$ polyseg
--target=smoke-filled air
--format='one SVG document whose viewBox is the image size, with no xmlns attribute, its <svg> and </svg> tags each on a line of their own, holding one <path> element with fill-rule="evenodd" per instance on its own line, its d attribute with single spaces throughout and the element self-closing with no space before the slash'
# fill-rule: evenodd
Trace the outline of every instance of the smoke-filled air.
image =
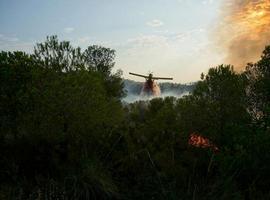
<svg viewBox="0 0 270 200">
<path fill-rule="evenodd" d="M 225 59 L 226 63 L 234 65 L 236 70 L 239 71 L 243 69 L 248 62 L 254 62 L 259 58 L 262 51 L 270 42 L 270 0 L 224 0 L 220 8 L 220 16 L 214 31 L 213 36 L 216 40 L 216 46 L 223 51 L 225 51 L 226 57 Z"/>
<path fill-rule="evenodd" d="M 160 83 L 154 82 L 153 85 L 153 95 L 149 94 L 147 91 L 147 83 L 139 82 L 128 80 L 124 80 L 124 90 L 126 94 L 124 98 L 122 100 L 123 102 L 130 103 L 138 101 L 146 101 L 150 100 L 154 98 L 164 98 L 172 96 L 176 98 L 180 98 L 186 95 L 191 94 L 195 86 L 195 83 L 184 84 L 165 82 L 158 82 Z"/>
<path fill-rule="evenodd" d="M 270 200 L 270 0 L 91 0 L 48 0 L 44 1 L 0 0 L 0 200 Z"/>
</svg>

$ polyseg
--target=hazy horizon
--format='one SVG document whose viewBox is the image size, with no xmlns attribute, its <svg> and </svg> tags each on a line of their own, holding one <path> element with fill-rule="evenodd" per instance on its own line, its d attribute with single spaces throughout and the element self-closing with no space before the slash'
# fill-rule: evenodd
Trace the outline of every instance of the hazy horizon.
<svg viewBox="0 0 270 200">
<path fill-rule="evenodd" d="M 157 76 L 166 76 L 174 78 L 174 82 L 185 83 L 199 80 L 201 72 L 207 72 L 210 67 L 214 67 L 220 64 L 235 64 L 253 61 L 259 56 L 264 46 L 268 40 L 268 32 L 259 44 L 254 36 L 246 37 L 255 27 L 258 39 L 269 22 L 262 23 L 259 30 L 257 21 L 267 21 L 269 16 L 269 9 L 266 1 L 258 1 L 206 0 L 148 0 L 130 1 L 118 0 L 114 1 L 98 0 L 84 0 L 72 1 L 56 0 L 40 1 L 30 0 L 26 1 L 12 0 L 1 0 L 0 5 L 0 21 L 2 29 L 0 31 L 0 50 L 8 51 L 20 50 L 28 52 L 32 52 L 35 43 L 44 41 L 48 35 L 57 35 L 60 40 L 68 40 L 75 46 L 85 47 L 95 44 L 111 48 L 116 50 L 116 64 L 114 70 L 122 69 L 124 78 L 139 81 L 144 81 L 137 77 L 130 76 L 128 72 L 144 74 L 152 72 Z M 232 46 L 238 42 L 234 40 L 239 37 L 239 32 L 243 36 L 240 41 L 243 47 L 239 53 L 239 45 Z M 243 26 L 240 32 L 238 28 L 248 19 L 248 28 Z M 234 16 L 239 16 L 242 14 L 240 20 Z"/>
</svg>

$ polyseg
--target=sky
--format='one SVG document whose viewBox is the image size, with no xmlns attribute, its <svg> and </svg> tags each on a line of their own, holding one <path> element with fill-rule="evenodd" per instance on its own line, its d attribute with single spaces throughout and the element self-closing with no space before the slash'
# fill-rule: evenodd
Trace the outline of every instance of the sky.
<svg viewBox="0 0 270 200">
<path fill-rule="evenodd" d="M 130 72 L 145 74 L 152 72 L 157 76 L 174 77 L 174 82 L 181 83 L 186 83 L 195 81 L 200 79 L 200 74 L 207 71 L 210 68 L 222 63 L 224 57 L 225 56 L 211 48 L 212 44 L 210 31 L 217 22 L 221 4 L 221 0 L 44 0 L 0 0 L 0 50 L 11 51 L 20 50 L 32 53 L 34 44 L 44 41 L 48 35 L 57 35 L 60 40 L 69 40 L 75 46 L 79 46 L 85 48 L 90 45 L 96 44 L 111 48 L 116 50 L 116 59 L 115 69 L 122 69 L 124 78 L 142 81 L 139 77 L 133 77 L 127 73 Z"/>
</svg>

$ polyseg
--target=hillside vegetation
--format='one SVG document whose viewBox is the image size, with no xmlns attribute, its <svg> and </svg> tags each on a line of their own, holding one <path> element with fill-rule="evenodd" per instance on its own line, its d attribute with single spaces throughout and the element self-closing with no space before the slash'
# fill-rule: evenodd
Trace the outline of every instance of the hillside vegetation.
<svg viewBox="0 0 270 200">
<path fill-rule="evenodd" d="M 114 65 L 115 51 L 101 46 L 89 46 L 85 51 L 72 47 L 68 41 L 58 41 L 57 36 L 51 36 L 43 43 L 37 44 L 33 55 L 22 52 L 0 52 L 0 199 L 38 200 L 69 199 L 192 199 L 206 200 L 217 199 L 223 200 L 242 199 L 270 199 L 270 46 L 266 47 L 257 63 L 247 65 L 246 70 L 237 74 L 230 65 L 221 65 L 210 69 L 193 87 L 192 93 L 181 98 L 171 97 L 159 98 L 122 105 L 121 101 L 125 94 L 121 71 L 111 73 Z M 190 145 L 188 141 L 192 132 L 209 139 L 219 150 Z"/>
</svg>

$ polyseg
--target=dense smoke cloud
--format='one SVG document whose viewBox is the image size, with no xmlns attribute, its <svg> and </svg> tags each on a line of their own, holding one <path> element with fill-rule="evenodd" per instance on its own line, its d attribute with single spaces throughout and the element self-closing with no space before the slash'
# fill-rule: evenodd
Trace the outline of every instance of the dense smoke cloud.
<svg viewBox="0 0 270 200">
<path fill-rule="evenodd" d="M 175 98 L 180 98 L 191 93 L 195 87 L 195 83 L 185 84 L 167 83 L 169 82 L 161 83 L 159 84 L 155 83 L 158 90 L 159 90 L 159 94 L 155 94 L 158 96 L 148 96 L 143 93 L 144 82 L 137 82 L 129 80 L 125 80 L 124 83 L 124 89 L 126 92 L 126 97 L 122 99 L 124 101 L 122 102 L 131 103 L 137 101 L 146 101 L 150 100 L 154 98 L 164 98 L 170 96 L 177 97 Z"/>
<path fill-rule="evenodd" d="M 225 61 L 230 64 L 233 64 L 238 71 L 243 70 L 247 62 L 252 62 L 256 61 L 260 57 L 261 53 L 266 45 L 269 45 L 270 41 L 270 0 L 225 0 L 222 4 L 220 9 L 221 15 L 219 19 L 218 24 L 214 32 L 214 37 L 216 37 L 217 45 L 225 52 L 226 56 Z"/>
<path fill-rule="evenodd" d="M 188 91 L 186 91 L 180 94 L 173 91 L 168 91 L 166 92 L 159 94 L 161 95 L 155 96 L 147 96 L 132 94 L 128 94 L 123 100 L 123 102 L 130 103 L 132 103 L 138 101 L 146 101 L 150 100 L 154 98 L 160 98 L 171 97 L 180 98 L 186 95 L 188 95 L 191 93 Z"/>
</svg>

